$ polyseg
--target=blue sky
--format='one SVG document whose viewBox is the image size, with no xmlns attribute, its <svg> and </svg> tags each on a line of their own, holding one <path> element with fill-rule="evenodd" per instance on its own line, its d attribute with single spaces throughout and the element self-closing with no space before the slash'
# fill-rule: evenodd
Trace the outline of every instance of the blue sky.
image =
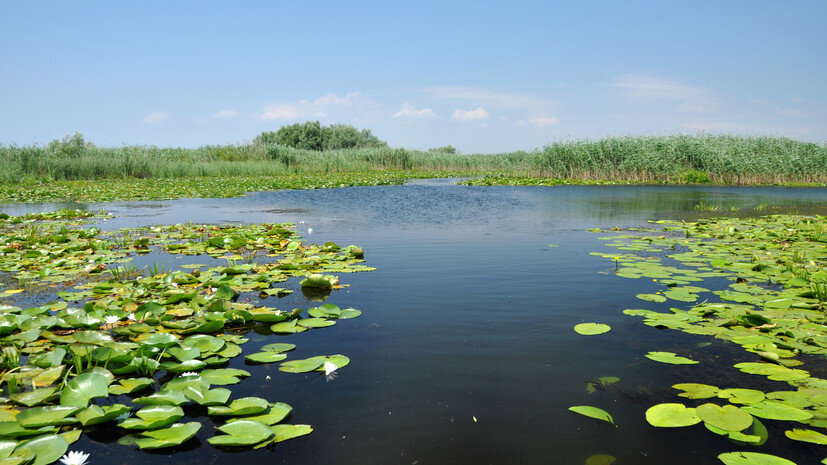
<svg viewBox="0 0 827 465">
<path fill-rule="evenodd" d="M 465 152 L 491 152 L 535 148 L 552 141 L 615 135 L 707 132 L 781 135 L 824 143 L 827 139 L 827 1 L 701 1 L 461 2 L 94 2 L 2 2 L 0 12 L 0 144 L 42 144 L 77 130 L 98 145 L 145 144 L 180 146 L 242 142 L 287 123 L 310 120 L 368 128 L 395 147 L 424 148 L 450 144 Z"/>
</svg>

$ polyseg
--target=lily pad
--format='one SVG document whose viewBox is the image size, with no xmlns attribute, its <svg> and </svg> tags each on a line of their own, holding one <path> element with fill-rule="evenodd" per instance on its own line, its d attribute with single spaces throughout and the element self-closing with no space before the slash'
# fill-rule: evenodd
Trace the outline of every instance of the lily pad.
<svg viewBox="0 0 827 465">
<path fill-rule="evenodd" d="M 573 406 L 568 408 L 571 411 L 588 417 L 593 418 L 604 421 L 614 424 L 612 416 L 607 412 L 603 410 L 596 407 L 588 406 Z"/>
<path fill-rule="evenodd" d="M 732 405 L 726 405 L 722 407 L 711 403 L 706 403 L 696 408 L 696 413 L 699 418 L 707 424 L 728 432 L 737 432 L 745 429 L 752 425 L 753 419 L 751 415 L 743 410 Z"/>
<path fill-rule="evenodd" d="M 687 408 L 684 404 L 676 403 L 663 403 L 651 407 L 647 410 L 645 415 L 647 420 L 652 426 L 659 427 L 682 427 L 694 425 L 701 421 L 696 412 L 696 408 Z"/>
<path fill-rule="evenodd" d="M 227 423 L 217 428 L 226 435 L 218 435 L 208 439 L 209 444 L 220 446 L 251 446 L 262 442 L 273 437 L 274 433 L 268 425 L 257 421 L 249 420 L 239 420 L 239 421 Z"/>
<path fill-rule="evenodd" d="M 669 352 L 650 352 L 644 356 L 650 359 L 658 362 L 670 364 L 696 364 L 700 362 L 681 356 L 677 356 L 677 354 Z"/>
<path fill-rule="evenodd" d="M 252 354 L 245 356 L 245 359 L 251 362 L 258 363 L 271 363 L 281 361 L 286 359 L 287 355 L 282 353 L 265 351 Z"/>
<path fill-rule="evenodd" d="M 574 327 L 575 332 L 582 335 L 597 335 L 605 333 L 611 330 L 611 328 L 609 325 L 597 323 L 582 323 L 575 326 Z"/>
<path fill-rule="evenodd" d="M 171 424 L 183 417 L 184 413 L 181 407 L 169 405 L 155 405 L 142 408 L 136 412 L 136 416 L 124 419 L 117 426 L 127 429 L 138 429 L 143 430 L 160 428 Z"/>
<path fill-rule="evenodd" d="M 146 431 L 141 434 L 146 438 L 137 439 L 136 444 L 141 449 L 157 449 L 177 446 L 194 437 L 201 427 L 201 424 L 197 422 L 191 422 L 182 424 L 175 424 L 168 428 L 150 431 Z"/>
<path fill-rule="evenodd" d="M 796 429 L 785 431 L 785 434 L 788 438 L 799 441 L 823 445 L 827 445 L 827 436 L 819 432 L 806 429 Z"/>
<path fill-rule="evenodd" d="M 786 459 L 771 455 L 753 452 L 729 452 L 718 455 L 718 459 L 722 461 L 726 465 L 796 465 L 795 463 Z"/>
<path fill-rule="evenodd" d="M 272 442 L 281 442 L 312 433 L 313 428 L 309 425 L 290 425 L 286 424 L 284 425 L 277 425 L 271 426 L 271 430 L 273 431 L 274 435 Z"/>
<path fill-rule="evenodd" d="M 62 436 L 53 434 L 43 436 L 23 442 L 16 447 L 12 455 L 17 456 L 33 455 L 35 457 L 29 465 L 46 465 L 57 461 L 68 449 L 69 444 Z"/>
</svg>

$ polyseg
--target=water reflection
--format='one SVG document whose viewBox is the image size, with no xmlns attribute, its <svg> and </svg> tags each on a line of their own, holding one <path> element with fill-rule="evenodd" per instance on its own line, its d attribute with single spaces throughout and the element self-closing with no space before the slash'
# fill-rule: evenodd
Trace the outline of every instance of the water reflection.
<svg viewBox="0 0 827 465">
<path fill-rule="evenodd" d="M 621 313 L 623 309 L 643 306 L 633 295 L 658 289 L 655 282 L 614 278 L 610 262 L 587 254 L 604 246 L 586 227 L 646 227 L 650 219 L 695 217 L 709 214 L 694 210 L 701 203 L 739 209 L 735 214 L 756 214 L 761 205 L 782 206 L 801 212 L 827 213 L 827 190 L 815 189 L 642 186 L 490 187 L 453 186 L 441 180 L 396 186 L 257 193 L 244 198 L 87 204 L 84 209 L 105 209 L 120 216 L 100 225 L 106 229 L 153 224 L 292 221 L 309 241 L 361 245 L 374 272 L 339 276 L 349 287 L 333 291 L 327 302 L 363 310 L 363 316 L 328 328 L 287 336 L 274 336 L 266 330 L 250 333 L 245 354 L 275 340 L 297 344 L 293 359 L 341 352 L 353 360 L 331 383 L 318 373 L 303 375 L 280 373 L 275 365 L 248 365 L 237 359 L 230 364 L 253 374 L 232 390 L 236 396 L 254 395 L 294 405 L 291 422 L 313 424 L 314 434 L 261 450 L 216 450 L 205 442 L 214 433 L 204 427 L 197 437 L 203 446 L 165 455 L 151 455 L 113 444 L 103 431 L 83 437 L 77 447 L 92 452 L 96 463 L 180 463 L 223 463 L 240 459 L 250 464 L 297 463 L 385 464 L 390 463 L 582 463 L 594 453 L 612 454 L 622 463 L 659 464 L 713 463 L 717 454 L 737 447 L 701 427 L 658 431 L 646 423 L 642 412 L 656 402 L 677 400 L 672 384 L 689 381 L 770 390 L 788 389 L 788 385 L 734 371 L 730 366 L 746 353 L 736 345 L 672 331 L 659 331 Z M 823 459 L 819 447 L 785 440 L 782 426 L 772 424 L 766 451 L 804 464 Z M 656 364 L 642 357 L 649 350 L 678 351 L 702 362 L 691 367 Z M 566 410 L 573 405 L 593 405 L 610 411 L 619 427 L 577 416 Z M 611 324 L 612 331 L 598 338 L 583 339 L 570 328 L 588 320 Z M 313 306 L 317 296 L 296 292 L 275 302 L 282 309 Z M 66 204 L 2 205 L 0 211 L 13 214 L 59 208 Z M 585 382 L 603 376 L 618 376 L 622 381 L 588 395 Z M 182 264 L 169 256 L 146 256 L 140 263 Z M 205 420 L 200 412 L 188 411 L 190 416 Z M 283 286 L 298 291 L 294 281 Z"/>
</svg>

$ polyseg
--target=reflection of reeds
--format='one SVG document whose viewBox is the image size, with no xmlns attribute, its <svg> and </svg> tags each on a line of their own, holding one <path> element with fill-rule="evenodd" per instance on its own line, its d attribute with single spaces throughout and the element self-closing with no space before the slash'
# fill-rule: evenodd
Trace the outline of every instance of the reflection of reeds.
<svg viewBox="0 0 827 465">
<path fill-rule="evenodd" d="M 70 152 L 55 153 L 49 146 L 0 146 L 0 162 L 4 167 L 0 176 L 1 182 L 29 184 L 53 180 L 132 178 L 175 178 L 245 176 L 280 176 L 284 174 L 362 172 L 377 170 L 409 170 L 437 172 L 453 171 L 528 177 L 641 182 L 756 184 L 827 182 L 827 172 L 819 168 L 827 165 L 827 146 L 778 137 L 752 137 L 697 135 L 671 135 L 673 136 L 619 137 L 553 143 L 530 152 L 521 151 L 496 154 L 459 154 L 446 150 L 419 151 L 385 147 L 320 151 L 265 146 L 256 143 L 220 146 L 205 146 L 193 149 L 140 146 L 109 148 L 86 145 Z"/>
</svg>

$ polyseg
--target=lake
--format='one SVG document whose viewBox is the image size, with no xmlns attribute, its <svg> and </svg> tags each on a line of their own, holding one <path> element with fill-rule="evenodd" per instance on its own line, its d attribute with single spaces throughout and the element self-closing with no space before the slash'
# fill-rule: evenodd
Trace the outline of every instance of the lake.
<svg viewBox="0 0 827 465">
<path fill-rule="evenodd" d="M 622 313 L 626 308 L 687 308 L 693 304 L 678 302 L 659 304 L 638 300 L 634 295 L 662 288 L 650 279 L 626 280 L 613 275 L 614 263 L 589 252 L 612 252 L 589 228 L 650 228 L 649 220 L 790 212 L 827 214 L 827 190 L 816 188 L 749 188 L 650 186 L 478 187 L 452 185 L 449 180 L 418 180 L 399 186 L 263 192 L 240 198 L 82 204 L 4 204 L 0 210 L 11 215 L 60 208 L 105 209 L 117 216 L 99 225 L 104 229 L 159 224 L 292 222 L 307 242 L 361 245 L 372 272 L 339 275 L 346 288 L 334 290 L 326 302 L 362 310 L 362 316 L 327 329 L 285 336 L 250 333 L 245 354 L 274 341 L 297 344 L 293 359 L 341 352 L 352 360 L 329 382 L 320 374 L 279 373 L 276 365 L 246 365 L 241 356 L 230 364 L 253 374 L 232 389 L 235 396 L 253 395 L 293 405 L 291 423 L 313 424 L 314 433 L 267 449 L 217 450 L 205 442 L 214 434 L 204 411 L 186 410 L 206 426 L 182 448 L 150 454 L 117 444 L 117 435 L 109 429 L 85 435 L 69 449 L 91 452 L 91 464 L 174 463 L 218 464 L 241 460 L 248 464 L 444 464 L 467 463 L 518 464 L 583 464 L 592 454 L 612 454 L 620 464 L 711 464 L 722 451 L 751 450 L 778 455 L 801 464 L 819 462 L 827 453 L 819 446 L 785 439 L 786 422 L 766 420 L 770 441 L 758 448 L 738 446 L 698 425 L 687 428 L 653 428 L 643 416 L 647 408 L 659 402 L 679 402 L 673 383 L 694 382 L 768 390 L 789 389 L 789 385 L 738 372 L 732 364 L 758 359 L 735 344 L 671 330 L 658 330 Z M 643 357 L 648 351 L 673 351 L 700 361 L 698 365 L 662 365 Z M 611 413 L 617 426 L 568 412 L 572 405 L 594 405 Z M 297 279 L 283 284 L 296 292 L 277 301 L 280 309 L 317 306 L 300 293 Z M 587 338 L 572 331 L 574 324 L 599 321 L 613 327 L 607 334 Z M 617 376 L 620 381 L 588 394 L 585 383 L 603 376 Z M 823 359 L 807 359 L 807 368 L 814 376 L 827 377 Z M 696 205 L 720 205 L 719 213 L 698 212 Z M 166 256 L 167 264 L 181 264 L 182 257 Z M 138 264 L 165 258 L 153 256 Z"/>
</svg>

